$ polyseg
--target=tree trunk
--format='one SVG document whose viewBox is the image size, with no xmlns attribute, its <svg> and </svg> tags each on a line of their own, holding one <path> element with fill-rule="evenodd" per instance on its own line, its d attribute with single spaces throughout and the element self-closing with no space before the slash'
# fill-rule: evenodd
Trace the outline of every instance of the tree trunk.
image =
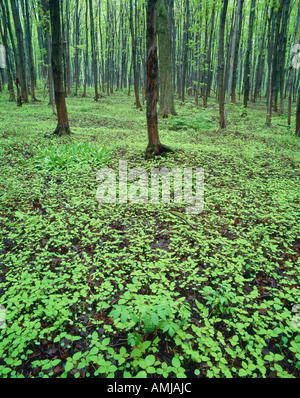
<svg viewBox="0 0 300 398">
<path fill-rule="evenodd" d="M 275 37 L 274 41 L 273 54 L 272 78 L 271 93 L 271 97 L 273 103 L 274 100 L 274 111 L 277 112 L 277 94 L 278 90 L 279 70 L 279 46 L 280 30 L 283 8 L 286 0 L 281 0 L 280 5 L 278 10 L 276 26 Z"/>
<path fill-rule="evenodd" d="M 253 27 L 255 11 L 255 6 L 256 0 L 252 0 L 251 3 L 251 7 L 249 19 L 249 26 L 248 41 L 246 54 L 244 68 L 244 107 L 247 108 L 247 104 L 249 99 L 250 87 L 250 60 L 252 49 L 252 43 Z"/>
<path fill-rule="evenodd" d="M 229 65 L 228 75 L 228 85 L 227 92 L 226 105 L 224 115 L 224 119 L 225 127 L 227 123 L 227 119 L 229 103 L 231 94 L 233 77 L 234 61 L 235 56 L 236 52 L 236 45 L 238 26 L 239 20 L 242 16 L 242 0 L 238 0 L 238 6 L 237 12 L 235 18 L 234 26 L 232 36 L 231 53 Z"/>
<path fill-rule="evenodd" d="M 189 21 L 190 15 L 189 0 L 186 0 L 186 17 L 183 36 L 183 62 L 181 92 L 181 99 L 184 103 L 185 97 L 186 82 L 186 78 L 188 63 L 188 53 L 189 33 Z"/>
<path fill-rule="evenodd" d="M 52 37 L 52 66 L 54 83 L 55 97 L 56 106 L 58 119 L 58 123 L 54 134 L 57 134 L 59 136 L 70 134 L 69 122 L 68 121 L 68 116 L 65 98 L 65 94 L 63 82 L 62 57 L 61 27 L 60 26 L 60 13 L 59 0 L 52 0 L 49 2 L 50 10 L 51 27 Z"/>
<path fill-rule="evenodd" d="M 75 93 L 76 97 L 78 93 L 79 81 L 79 47 L 78 49 L 79 43 L 80 28 L 79 23 L 80 22 L 79 15 L 79 0 L 76 0 L 75 9 L 75 57 L 74 61 L 75 71 Z"/>
<path fill-rule="evenodd" d="M 136 48 L 136 38 L 134 30 L 133 19 L 133 7 L 132 0 L 130 0 L 130 26 L 132 41 L 132 64 L 133 68 L 134 86 L 135 93 L 136 103 L 137 108 L 141 108 L 141 105 L 139 97 L 139 88 L 137 72 Z"/>
<path fill-rule="evenodd" d="M 292 124 L 291 123 L 291 109 L 292 95 L 293 81 L 294 83 L 295 68 L 292 64 L 291 66 L 291 75 L 289 84 L 289 88 L 288 107 L 288 125 Z M 298 9 L 298 13 L 297 18 L 294 35 L 294 46 L 297 42 L 298 30 L 300 19 L 300 3 L 299 1 Z"/>
<path fill-rule="evenodd" d="M 300 88 L 299 86 L 298 93 L 297 109 L 296 114 L 296 134 L 299 138 L 300 136 Z"/>
<path fill-rule="evenodd" d="M 147 11 L 147 87 L 146 91 L 147 109 L 146 114 L 147 118 L 148 140 L 148 145 L 146 151 L 146 158 L 150 158 L 168 151 L 168 149 L 160 143 L 158 131 L 157 109 L 158 95 L 158 58 L 157 53 L 156 30 L 156 8 L 157 0 L 148 0 Z"/>
<path fill-rule="evenodd" d="M 13 85 L 12 71 L 9 54 L 8 39 L 8 32 L 7 27 L 6 14 L 3 2 L 0 0 L 1 10 L 2 8 L 3 22 L 3 30 L 2 32 L 1 21 L 0 22 L 0 28 L 1 36 L 5 49 L 6 49 L 5 54 L 6 65 L 7 71 L 8 89 L 10 97 L 10 101 L 15 101 L 15 95 Z"/>
<path fill-rule="evenodd" d="M 33 102 L 37 101 L 36 97 L 35 96 L 36 74 L 34 64 L 33 53 L 32 42 L 31 27 L 30 22 L 29 7 L 28 0 L 25 0 L 24 3 L 22 1 L 21 3 L 23 11 L 24 21 L 25 32 L 25 36 L 27 44 L 28 56 L 28 62 L 30 74 L 30 78 L 31 98 Z"/>
<path fill-rule="evenodd" d="M 85 3 L 86 7 L 85 18 L 85 34 L 86 46 L 84 58 L 84 85 L 82 97 L 86 97 L 87 78 L 88 70 L 88 56 L 89 52 L 88 43 L 88 0 L 86 0 Z"/>
<path fill-rule="evenodd" d="M 279 71 L 279 86 L 277 89 L 277 93 L 279 90 L 280 98 L 280 109 L 279 114 L 282 115 L 284 108 L 284 76 L 285 56 L 286 52 L 287 36 L 288 22 L 290 11 L 290 0 L 285 0 L 284 10 L 282 18 L 281 31 L 280 33 L 278 65 Z"/>
<path fill-rule="evenodd" d="M 241 4 L 240 8 L 238 12 L 239 14 L 239 22 L 237 31 L 237 35 L 235 44 L 234 59 L 232 75 L 231 96 L 231 102 L 234 103 L 236 102 L 236 92 L 237 72 L 238 58 L 239 50 L 239 46 L 242 28 L 242 21 L 243 23 L 242 13 L 244 2 L 244 0 L 241 0 Z"/>
<path fill-rule="evenodd" d="M 159 97 L 160 109 L 160 114 L 164 117 L 168 117 L 168 115 L 176 115 L 174 103 L 173 87 L 172 68 L 172 57 L 170 36 L 169 15 L 169 0 L 159 0 L 158 5 L 158 34 L 159 56 L 160 84 L 160 93 Z"/>
<path fill-rule="evenodd" d="M 219 46 L 218 77 L 219 99 L 219 111 L 220 115 L 219 120 L 219 125 L 221 129 L 226 127 L 225 123 L 224 112 L 224 97 L 225 99 L 224 90 L 224 84 L 223 80 L 224 70 L 224 40 L 225 26 L 226 16 L 228 4 L 228 0 L 223 0 L 223 5 L 220 18 L 219 42 Z"/>
<path fill-rule="evenodd" d="M 96 51 L 95 34 L 94 25 L 93 8 L 93 4 L 92 0 L 89 0 L 90 14 L 90 19 L 91 39 L 92 60 L 92 68 L 94 77 L 95 97 L 94 96 L 95 101 L 98 101 L 99 96 L 98 91 L 98 77 L 97 56 Z"/>
<path fill-rule="evenodd" d="M 55 115 L 55 95 L 54 91 L 53 72 L 51 62 L 51 43 L 50 28 L 48 20 L 48 13 L 49 11 L 48 6 L 49 8 L 48 0 L 41 0 L 42 6 L 43 19 L 46 35 L 47 58 L 48 68 L 49 93 L 49 101 L 52 107 L 53 114 Z"/>
<path fill-rule="evenodd" d="M 26 77 L 26 62 L 24 45 L 23 32 L 21 23 L 18 9 L 16 4 L 16 0 L 10 0 L 14 23 L 18 47 L 18 53 L 20 73 L 19 77 L 20 81 L 21 91 L 22 97 L 25 103 L 29 103 L 28 97 Z"/>
</svg>

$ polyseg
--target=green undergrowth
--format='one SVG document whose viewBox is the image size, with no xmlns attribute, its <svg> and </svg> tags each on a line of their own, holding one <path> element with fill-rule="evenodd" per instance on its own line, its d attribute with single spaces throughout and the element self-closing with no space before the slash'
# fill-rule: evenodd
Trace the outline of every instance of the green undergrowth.
<svg viewBox="0 0 300 398">
<path fill-rule="evenodd" d="M 264 103 L 250 104 L 247 114 L 242 116 L 240 106 L 230 107 L 228 128 L 220 133 L 217 122 L 218 108 L 212 97 L 207 109 L 197 109 L 189 99 L 183 104 L 175 103 L 179 118 L 159 119 L 161 141 L 176 152 L 147 162 L 143 155 L 147 142 L 145 112 L 134 108 L 134 99 L 125 92 L 117 92 L 94 103 L 92 91 L 87 98 L 69 96 L 67 100 L 72 134 L 70 138 L 44 137 L 55 129 L 56 121 L 45 101 L 18 107 L 8 102 L 4 92 L 0 97 L 0 268 L 0 307 L 6 318 L 0 330 L 0 377 L 75 377 L 160 377 L 164 378 L 193 377 L 266 377 L 291 378 L 300 376 L 299 207 L 299 141 L 286 124 L 286 118 L 273 115 L 272 127 L 266 128 Z M 127 160 L 128 168 L 141 167 L 149 171 L 155 167 L 204 168 L 205 202 L 204 211 L 198 215 L 187 215 L 182 204 L 101 204 L 96 201 L 97 171 L 102 167 L 110 167 L 118 171 L 119 160 Z"/>
</svg>

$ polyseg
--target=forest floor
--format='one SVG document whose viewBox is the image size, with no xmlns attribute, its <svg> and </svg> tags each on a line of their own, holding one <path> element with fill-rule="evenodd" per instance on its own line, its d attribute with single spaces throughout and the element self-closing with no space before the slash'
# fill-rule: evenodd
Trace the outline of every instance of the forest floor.
<svg viewBox="0 0 300 398">
<path fill-rule="evenodd" d="M 133 98 L 124 91 L 93 101 L 91 92 L 87 98 L 69 96 L 67 103 L 72 134 L 70 138 L 44 138 L 56 128 L 56 120 L 45 100 L 19 108 L 2 93 L 0 99 L 0 308 L 3 323 L 0 332 L 0 378 L 85 377 L 170 377 L 218 377 L 285 378 L 300 377 L 300 266 L 299 262 L 300 240 L 300 194 L 299 187 L 300 141 L 287 126 L 287 116 L 273 114 L 272 127 L 265 127 L 265 100 L 251 105 L 243 118 L 239 106 L 230 106 L 228 127 L 222 133 L 218 129 L 218 105 L 212 97 L 208 109 L 196 108 L 190 97 L 185 104 L 175 103 L 179 117 L 159 120 L 161 142 L 174 149 L 174 153 L 150 161 L 143 158 L 147 143 L 145 111 L 135 109 Z M 204 168 L 205 200 L 203 213 L 196 215 L 186 214 L 184 204 L 99 204 L 95 196 L 100 182 L 95 179 L 100 167 L 119 168 L 119 160 L 127 160 L 129 170 L 138 167 L 149 171 L 155 167 Z"/>
</svg>

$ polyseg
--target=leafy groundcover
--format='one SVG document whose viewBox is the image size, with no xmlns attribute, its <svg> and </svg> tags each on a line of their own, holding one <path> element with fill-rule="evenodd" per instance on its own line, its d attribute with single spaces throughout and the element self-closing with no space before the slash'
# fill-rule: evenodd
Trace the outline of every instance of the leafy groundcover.
<svg viewBox="0 0 300 398">
<path fill-rule="evenodd" d="M 95 103 L 91 98 L 67 98 L 72 134 L 71 138 L 44 138 L 55 126 L 55 119 L 45 101 L 17 108 L 8 103 L 4 93 L 0 97 L 0 282 L 1 327 L 0 332 L 0 377 L 114 378 L 144 377 L 151 378 L 207 377 L 295 378 L 300 376 L 299 201 L 299 141 L 287 127 L 285 117 L 273 116 L 272 127 L 265 127 L 264 104 L 251 106 L 243 118 L 238 107 L 230 109 L 228 128 L 220 133 L 216 120 L 218 109 L 214 103 L 204 110 L 195 108 L 191 102 L 176 105 L 180 121 L 160 120 L 161 141 L 175 150 L 174 154 L 147 162 L 143 156 L 147 139 L 145 114 L 134 108 L 133 101 L 124 91 Z M 149 170 L 154 167 L 202 167 L 205 174 L 205 209 L 200 215 L 187 215 L 182 204 L 101 204 L 96 201 L 97 171 L 102 167 L 110 167 L 118 171 L 119 160 L 128 160 L 128 168 L 139 167 Z"/>
</svg>

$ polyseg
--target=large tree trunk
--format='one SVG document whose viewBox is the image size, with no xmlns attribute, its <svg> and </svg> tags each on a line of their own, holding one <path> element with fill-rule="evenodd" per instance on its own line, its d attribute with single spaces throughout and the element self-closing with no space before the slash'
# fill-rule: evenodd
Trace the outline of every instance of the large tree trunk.
<svg viewBox="0 0 300 398">
<path fill-rule="evenodd" d="M 64 86 L 63 81 L 62 58 L 61 28 L 60 25 L 60 15 L 59 0 L 52 0 L 49 2 L 50 10 L 51 27 L 52 37 L 52 66 L 54 83 L 55 97 L 56 106 L 58 119 L 58 123 L 56 129 L 53 134 L 62 135 L 70 134 L 70 130 L 69 126 L 67 109 L 66 106 Z"/>
<path fill-rule="evenodd" d="M 147 87 L 146 91 L 147 109 L 146 115 L 147 117 L 148 139 L 148 145 L 146 151 L 146 156 L 147 158 L 162 154 L 164 152 L 168 151 L 168 149 L 160 143 L 158 131 L 157 111 L 158 93 L 158 58 L 157 53 L 156 30 L 156 8 L 157 0 L 148 0 L 147 11 Z"/>
<path fill-rule="evenodd" d="M 172 57 L 170 36 L 169 15 L 169 0 L 159 0 L 158 5 L 158 34 L 159 56 L 160 84 L 160 93 L 159 97 L 160 109 L 160 114 L 164 117 L 168 117 L 168 115 L 176 115 L 174 103 L 173 89 L 172 68 Z"/>
<path fill-rule="evenodd" d="M 223 0 L 223 5 L 220 18 L 219 42 L 219 55 L 218 70 L 219 68 L 218 75 L 219 101 L 219 111 L 220 115 L 219 120 L 219 125 L 221 129 L 226 127 L 224 115 L 224 105 L 225 101 L 224 86 L 223 78 L 224 72 L 224 42 L 225 26 L 226 16 L 228 4 L 228 0 Z"/>
</svg>

